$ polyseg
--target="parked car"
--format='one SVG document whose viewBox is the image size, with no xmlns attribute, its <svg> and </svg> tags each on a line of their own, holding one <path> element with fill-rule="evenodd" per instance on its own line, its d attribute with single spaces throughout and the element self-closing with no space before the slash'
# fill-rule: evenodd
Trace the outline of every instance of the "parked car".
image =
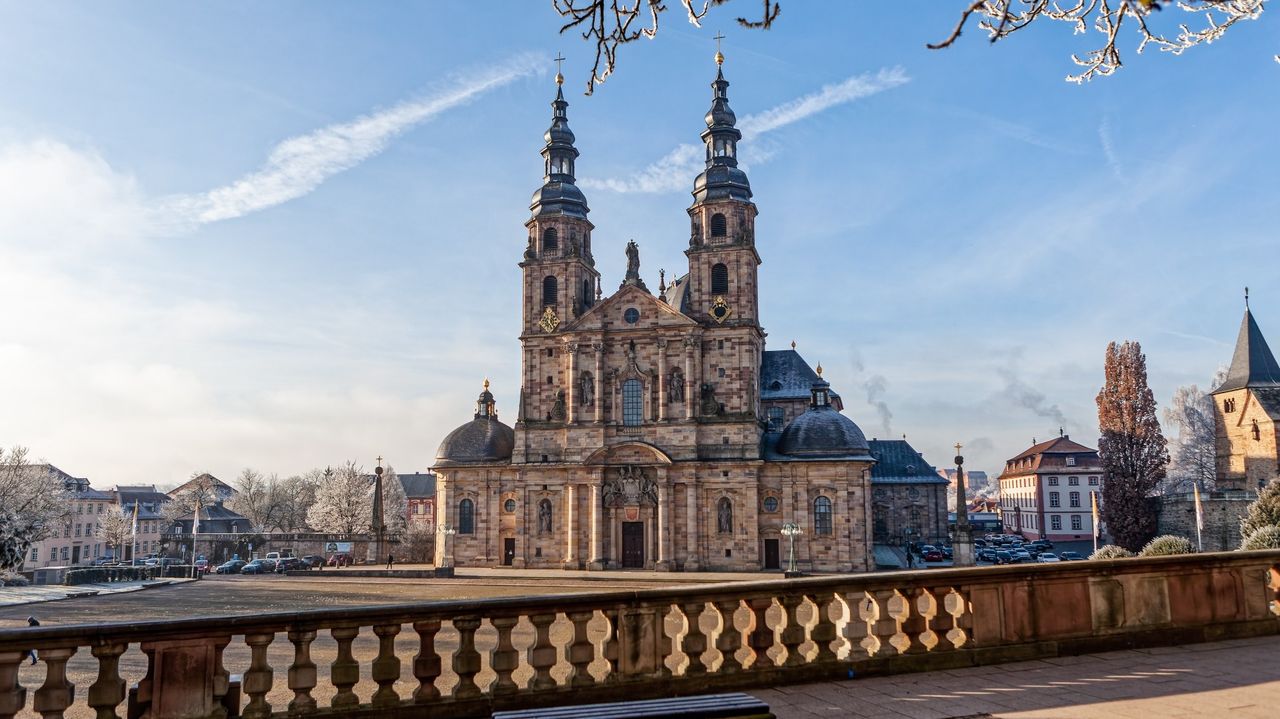
<svg viewBox="0 0 1280 719">
<path fill-rule="evenodd" d="M 349 566 L 353 564 L 353 561 L 350 555 L 345 553 L 339 553 L 330 556 L 327 562 L 327 566 Z"/>
<path fill-rule="evenodd" d="M 1049 552 L 1045 552 L 1038 555 L 1037 561 L 1041 563 L 1052 563 L 1059 562 L 1062 560 L 1056 555 Z"/>
<path fill-rule="evenodd" d="M 312 569 L 320 567 L 324 565 L 325 561 L 324 557 L 316 555 L 303 556 L 302 561 L 306 563 L 308 567 Z"/>
<path fill-rule="evenodd" d="M 953 549 L 949 546 L 944 546 L 941 550 L 942 555 L 945 559 L 949 560 L 953 559 Z"/>
<path fill-rule="evenodd" d="M 924 544 L 919 546 L 917 553 L 922 557 L 929 553 L 929 552 L 936 551 L 936 548 L 931 544 Z"/>
<path fill-rule="evenodd" d="M 238 559 L 233 559 L 218 566 L 214 571 L 218 574 L 233 574 L 240 573 L 242 568 L 248 563 Z"/>
<path fill-rule="evenodd" d="M 995 562 L 997 564 L 1011 564 L 1015 561 L 1011 552 L 1006 550 L 1000 550 L 995 553 L 996 557 Z"/>
<path fill-rule="evenodd" d="M 242 566 L 240 572 L 243 574 L 265 574 L 273 572 L 275 568 L 275 563 L 269 560 L 261 559 L 256 559 Z"/>
<path fill-rule="evenodd" d="M 286 557 L 276 561 L 276 573 L 283 573 L 292 570 L 304 570 L 310 568 L 302 559 L 294 557 Z"/>
<path fill-rule="evenodd" d="M 996 563 L 997 558 L 996 555 L 996 550 L 989 548 L 985 548 L 979 550 L 976 554 L 976 560 Z"/>
<path fill-rule="evenodd" d="M 1082 560 L 1085 558 L 1078 553 L 1073 551 L 1064 551 L 1058 554 L 1061 561 L 1077 561 Z"/>
<path fill-rule="evenodd" d="M 923 554 L 923 560 L 926 562 L 938 562 L 943 561 L 943 556 L 942 552 L 934 548 L 931 548 Z"/>
</svg>

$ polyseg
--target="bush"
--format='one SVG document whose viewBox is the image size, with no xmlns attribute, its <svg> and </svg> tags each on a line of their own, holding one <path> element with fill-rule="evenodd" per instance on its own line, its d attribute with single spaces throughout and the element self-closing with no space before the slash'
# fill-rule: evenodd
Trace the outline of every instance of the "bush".
<svg viewBox="0 0 1280 719">
<path fill-rule="evenodd" d="M 1245 550 L 1280 549 L 1280 526 L 1273 525 L 1262 527 L 1256 530 L 1244 539 L 1240 549 Z"/>
<path fill-rule="evenodd" d="M 1143 557 L 1164 556 L 1194 553 L 1196 551 L 1192 543 L 1186 538 L 1174 535 L 1163 535 L 1153 539 L 1144 546 L 1139 555 Z"/>
<path fill-rule="evenodd" d="M 1122 547 L 1115 545 L 1104 545 L 1094 552 L 1088 559 L 1100 560 L 1124 558 L 1128 558 L 1136 556 L 1134 553 Z"/>
<path fill-rule="evenodd" d="M 1280 478 L 1272 480 L 1267 486 L 1260 490 L 1257 500 L 1250 504 L 1247 514 L 1241 521 L 1240 531 L 1242 539 L 1246 539 L 1261 528 L 1268 526 L 1280 526 Z"/>
<path fill-rule="evenodd" d="M 23 575 L 15 573 L 9 573 L 0 577 L 0 586 L 17 587 L 24 587 L 29 585 L 28 579 Z"/>
</svg>

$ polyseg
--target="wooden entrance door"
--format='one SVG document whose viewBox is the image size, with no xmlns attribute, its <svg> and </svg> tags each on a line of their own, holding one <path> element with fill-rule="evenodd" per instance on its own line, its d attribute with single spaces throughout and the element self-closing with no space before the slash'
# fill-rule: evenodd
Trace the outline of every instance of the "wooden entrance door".
<svg viewBox="0 0 1280 719">
<path fill-rule="evenodd" d="M 779 539 L 764 539 L 764 569 L 780 569 Z"/>
<path fill-rule="evenodd" d="M 502 562 L 504 566 L 512 566 L 515 557 L 516 547 L 516 543 L 514 538 L 504 538 L 503 558 Z"/>
<path fill-rule="evenodd" d="M 643 568 L 645 564 L 644 539 L 644 522 L 622 522 L 622 568 Z"/>
</svg>

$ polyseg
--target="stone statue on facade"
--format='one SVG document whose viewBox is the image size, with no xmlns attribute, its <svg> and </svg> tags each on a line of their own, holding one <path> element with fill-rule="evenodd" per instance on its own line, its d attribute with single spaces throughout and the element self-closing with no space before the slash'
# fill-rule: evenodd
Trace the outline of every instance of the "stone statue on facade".
<svg viewBox="0 0 1280 719">
<path fill-rule="evenodd" d="M 538 524 L 538 532 L 548 534 L 552 532 L 552 507 L 549 501 L 545 499 L 539 502 L 537 518 Z"/>
<path fill-rule="evenodd" d="M 669 375 L 668 386 L 668 395 L 671 401 L 676 402 L 680 402 L 684 401 L 685 393 L 685 385 L 683 372 L 678 368 L 673 368 Z"/>
<path fill-rule="evenodd" d="M 591 373 L 585 371 L 581 373 L 579 384 L 579 394 L 582 406 L 590 406 L 594 404 L 594 379 Z"/>
<path fill-rule="evenodd" d="M 733 530 L 732 527 L 732 507 L 729 501 L 722 500 L 719 504 L 717 515 L 718 533 L 731 534 Z"/>
<path fill-rule="evenodd" d="M 634 240 L 630 240 L 626 246 L 627 267 L 625 276 L 621 286 L 633 285 L 648 291 L 644 283 L 639 274 L 640 263 L 638 245 Z"/>
</svg>

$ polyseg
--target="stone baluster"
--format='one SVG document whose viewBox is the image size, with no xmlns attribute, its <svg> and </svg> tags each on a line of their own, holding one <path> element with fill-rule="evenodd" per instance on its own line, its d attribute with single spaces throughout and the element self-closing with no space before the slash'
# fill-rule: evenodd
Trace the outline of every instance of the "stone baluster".
<svg viewBox="0 0 1280 719">
<path fill-rule="evenodd" d="M 872 633 L 880 643 L 874 657 L 891 656 L 900 652 L 902 647 L 900 638 L 902 623 L 898 615 L 901 610 L 893 606 L 902 598 L 897 591 L 892 589 L 883 589 L 872 592 L 877 610 L 877 619 L 872 626 Z"/>
<path fill-rule="evenodd" d="M 700 624 L 701 614 L 705 611 L 706 605 L 704 601 L 693 601 L 681 604 L 681 609 L 686 619 L 686 633 L 682 643 L 681 648 L 688 658 L 688 664 L 685 672 L 685 676 L 704 674 L 708 671 L 703 661 L 702 656 L 707 648 L 707 637 L 702 631 Z"/>
<path fill-rule="evenodd" d="M 538 613 L 529 615 L 529 619 L 535 629 L 535 641 L 527 651 L 527 661 L 534 670 L 534 675 L 530 681 L 529 688 L 533 690 L 554 689 L 556 683 L 550 672 L 557 662 L 557 655 L 556 650 L 550 639 L 549 632 L 551 626 L 556 620 L 556 613 Z"/>
<path fill-rule="evenodd" d="M 817 651 L 813 662 L 820 663 L 835 662 L 838 658 L 838 653 L 832 646 L 838 636 L 836 621 L 831 620 L 831 610 L 839 605 L 832 591 L 820 591 L 809 595 L 809 599 L 814 604 L 816 615 L 816 623 L 810 631 L 810 638 L 815 643 Z"/>
<path fill-rule="evenodd" d="M 851 644 L 851 651 L 857 659 L 876 656 L 880 650 L 882 643 L 875 633 L 874 629 L 881 616 L 881 611 L 874 597 L 868 592 L 862 591 L 846 596 L 854 619 L 850 623 L 848 629 L 848 638 Z"/>
<path fill-rule="evenodd" d="M 768 655 L 768 650 L 773 646 L 775 639 L 774 630 L 768 626 L 766 614 L 773 603 L 772 597 L 754 597 L 746 601 L 753 614 L 753 626 L 748 638 L 748 645 L 754 653 L 754 657 L 751 668 L 755 670 L 766 670 L 773 669 L 775 665 L 773 660 Z"/>
<path fill-rule="evenodd" d="M 742 634 L 735 625 L 735 615 L 741 604 L 741 599 L 726 599 L 714 602 L 721 619 L 721 626 L 715 642 L 715 646 L 722 656 L 722 662 L 718 671 L 725 674 L 741 672 L 743 666 L 736 655 L 742 644 Z"/>
<path fill-rule="evenodd" d="M 969 641 L 972 624 L 972 614 L 970 604 L 963 594 L 953 587 L 945 590 L 938 590 L 938 595 L 942 597 L 940 604 L 942 611 L 938 614 L 946 619 L 948 629 L 939 631 L 948 646 L 954 648 L 963 648 Z"/>
<path fill-rule="evenodd" d="M 804 656 L 800 653 L 800 646 L 804 643 L 806 636 L 806 627 L 798 620 L 798 610 L 804 599 L 803 595 L 787 592 L 778 599 L 783 608 L 785 625 L 781 632 L 781 642 L 786 650 L 786 654 L 783 665 L 787 667 L 801 666 L 806 663 Z"/>
<path fill-rule="evenodd" d="M 588 635 L 588 625 L 595 615 L 594 609 L 567 612 L 566 615 L 573 625 L 574 631 L 572 643 L 566 647 L 566 659 L 572 668 L 568 683 L 574 687 L 586 687 L 594 685 L 595 681 L 589 670 L 589 666 L 595 658 L 595 647 Z"/>
<path fill-rule="evenodd" d="M 933 625 L 937 614 L 937 603 L 935 598 L 926 588 L 918 587 L 910 590 L 905 605 L 909 615 L 904 622 L 903 631 L 908 641 L 905 653 L 923 653 L 931 650 L 937 643 L 937 635 Z"/>
<path fill-rule="evenodd" d="M 412 626 L 418 634 L 420 642 L 418 653 L 414 656 L 413 669 L 415 678 L 420 682 L 414 693 L 414 702 L 420 704 L 433 702 L 440 697 L 440 692 L 435 683 L 441 673 L 441 660 L 435 648 L 435 637 L 442 625 L 439 619 L 417 621 Z"/>
<path fill-rule="evenodd" d="M 491 617 L 490 622 L 498 632 L 497 644 L 491 656 L 490 664 L 497 676 L 495 681 L 490 688 L 490 693 L 495 696 L 516 693 L 520 688 L 513 678 L 513 674 L 519 665 L 519 655 L 512 642 L 512 631 L 520 619 L 516 616 Z"/>
<path fill-rule="evenodd" d="M 371 670 L 372 679 L 377 683 L 378 687 L 372 697 L 372 704 L 376 707 L 385 707 L 398 705 L 401 700 L 393 685 L 400 679 L 401 662 L 396 654 L 395 645 L 395 638 L 401 631 L 401 624 L 382 624 L 373 626 L 374 634 L 378 637 L 379 647 L 378 654 L 372 663 Z"/>
<path fill-rule="evenodd" d="M 608 624 L 606 637 L 603 647 L 604 658 L 609 664 L 608 673 L 605 678 L 605 682 L 614 682 L 621 679 L 620 664 L 620 626 L 619 621 L 620 613 L 617 608 L 601 610 Z"/>
<path fill-rule="evenodd" d="M 294 647 L 294 658 L 287 672 L 287 686 L 295 695 L 288 705 L 289 712 L 305 712 L 315 710 L 317 705 L 311 693 L 317 684 L 317 668 L 310 654 L 310 647 L 317 635 L 316 630 L 292 630 L 287 633 L 287 637 Z"/>
<path fill-rule="evenodd" d="M 19 682 L 19 668 L 27 658 L 23 652 L 12 651 L 0 652 L 0 719 L 11 719 L 25 707 L 27 690 Z"/>
<path fill-rule="evenodd" d="M 116 709 L 125 698 L 126 683 L 119 673 L 119 658 L 128 648 L 127 642 L 111 642 L 92 647 L 91 653 L 98 661 L 98 675 L 96 680 L 88 689 L 88 705 L 94 709 L 97 719 L 117 719 Z"/>
<path fill-rule="evenodd" d="M 475 681 L 475 676 L 481 671 L 481 657 L 475 647 L 475 634 L 481 623 L 479 616 L 466 616 L 456 618 L 451 621 L 459 636 L 458 648 L 453 657 L 453 670 L 458 677 L 458 681 L 453 691 L 453 697 L 457 699 L 473 698 L 483 694 Z"/>
<path fill-rule="evenodd" d="M 64 710 L 70 707 L 74 694 L 74 685 L 67 679 L 66 664 L 70 657 L 75 654 L 77 648 L 73 646 L 39 650 L 39 660 L 45 664 L 46 670 L 45 683 L 35 692 L 33 708 L 45 719 L 62 719 Z"/>
<path fill-rule="evenodd" d="M 267 657 L 267 648 L 275 637 L 272 632 L 245 634 L 245 643 L 250 647 L 251 655 L 249 670 L 244 673 L 242 681 L 242 689 L 249 699 L 242 715 L 245 719 L 264 719 L 272 714 L 271 706 L 266 699 L 267 693 L 271 690 L 273 681 L 273 671 Z"/>
<path fill-rule="evenodd" d="M 359 633 L 359 627 L 334 627 L 330 632 L 338 645 L 337 653 L 330 670 L 331 681 L 337 690 L 330 705 L 335 709 L 349 709 L 359 706 L 360 700 L 353 690 L 360 678 L 360 666 L 352 654 L 352 643 Z"/>
</svg>

